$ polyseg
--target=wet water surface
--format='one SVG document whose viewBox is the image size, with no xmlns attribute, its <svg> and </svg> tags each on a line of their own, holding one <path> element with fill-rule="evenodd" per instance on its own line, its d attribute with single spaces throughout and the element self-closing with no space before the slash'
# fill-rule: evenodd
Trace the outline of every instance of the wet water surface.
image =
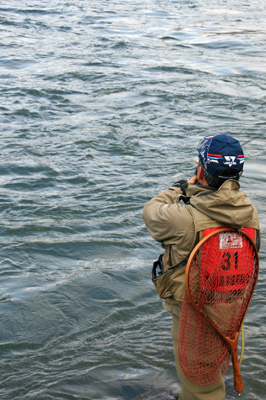
<svg viewBox="0 0 266 400">
<path fill-rule="evenodd" d="M 144 202 L 179 179 L 193 176 L 196 145 L 204 135 L 227 133 L 238 138 L 244 146 L 246 163 L 241 186 L 251 197 L 259 211 L 262 234 L 259 282 L 245 322 L 245 357 L 241 368 L 245 389 L 241 399 L 266 399 L 266 369 L 265 234 L 266 217 L 265 208 L 266 160 L 265 149 L 266 30 L 265 26 L 266 8 L 263 2 L 234 0 L 221 2 L 160 0 L 100 1 L 9 1 L 0 4 L 0 120 L 0 208 L 1 212 L 0 327 L 1 374 L 0 397 L 6 400 L 57 400 L 61 399 L 100 400 L 173 399 L 180 386 L 176 376 L 171 339 L 171 315 L 164 311 L 150 280 L 152 262 L 161 251 L 160 245 L 151 239 L 140 216 Z M 226 375 L 227 399 L 238 398 L 233 388 L 232 367 Z"/>
</svg>

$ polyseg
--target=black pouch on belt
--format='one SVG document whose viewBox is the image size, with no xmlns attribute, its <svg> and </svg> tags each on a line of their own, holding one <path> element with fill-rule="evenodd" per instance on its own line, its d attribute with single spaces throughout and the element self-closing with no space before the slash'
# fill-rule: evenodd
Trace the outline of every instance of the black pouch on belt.
<svg viewBox="0 0 266 400">
<path fill-rule="evenodd" d="M 164 254 L 161 254 L 158 259 L 158 260 L 153 263 L 152 274 L 152 281 L 160 297 L 164 299 L 168 298 L 172 296 L 172 294 L 169 289 L 168 280 L 168 275 L 172 272 L 168 270 L 168 271 L 164 272 L 162 259 L 163 255 Z"/>
<path fill-rule="evenodd" d="M 163 273 L 163 267 L 162 258 L 163 254 L 161 254 L 158 259 L 153 263 L 152 274 L 152 278 L 156 278 L 162 275 Z"/>
</svg>

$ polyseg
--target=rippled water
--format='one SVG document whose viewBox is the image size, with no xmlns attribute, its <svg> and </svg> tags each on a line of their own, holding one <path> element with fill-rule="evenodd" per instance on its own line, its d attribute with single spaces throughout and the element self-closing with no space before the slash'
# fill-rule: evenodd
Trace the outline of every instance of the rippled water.
<svg viewBox="0 0 266 400">
<path fill-rule="evenodd" d="M 266 223 L 265 203 L 266 165 L 265 147 L 266 31 L 265 25 L 266 9 L 264 2 L 231 0 L 220 1 L 132 0 L 26 1 L 10 0 L 0 4 L 0 138 L 1 142 L 0 163 L 1 256 L 0 283 L 0 333 L 1 369 L 0 398 L 6 400 L 87 399 L 92 400 L 171 399 L 171 392 L 178 389 L 170 336 L 171 316 L 163 309 L 150 280 L 151 263 L 161 250 L 159 245 L 150 238 L 141 218 L 143 203 L 178 179 L 192 176 L 196 144 L 206 134 L 230 133 L 243 143 L 247 160 L 242 185 L 258 208 L 262 230 L 261 265 L 260 279 L 246 320 L 245 356 L 242 371 L 245 388 L 242 399 L 266 399 L 266 377 L 265 227 Z M 227 399 L 235 399 L 231 370 L 226 376 Z"/>
</svg>

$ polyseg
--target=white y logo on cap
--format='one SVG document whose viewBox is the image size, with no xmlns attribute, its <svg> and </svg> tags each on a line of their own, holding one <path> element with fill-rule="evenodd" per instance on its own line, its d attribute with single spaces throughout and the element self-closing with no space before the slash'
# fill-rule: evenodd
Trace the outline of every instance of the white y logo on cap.
<svg viewBox="0 0 266 400">
<path fill-rule="evenodd" d="M 224 156 L 224 157 L 226 161 L 224 163 L 225 165 L 229 165 L 230 168 L 232 165 L 236 165 L 235 158 L 236 160 L 236 156 Z"/>
</svg>

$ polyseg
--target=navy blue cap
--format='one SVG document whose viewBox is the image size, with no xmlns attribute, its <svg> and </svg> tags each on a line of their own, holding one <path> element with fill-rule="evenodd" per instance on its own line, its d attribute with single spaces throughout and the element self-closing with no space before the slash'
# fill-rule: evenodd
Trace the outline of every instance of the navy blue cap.
<svg viewBox="0 0 266 400">
<path fill-rule="evenodd" d="M 199 144 L 197 149 L 202 167 L 211 175 L 215 177 L 230 179 L 239 179 L 239 176 L 243 173 L 244 157 L 243 150 L 238 140 L 231 137 L 231 136 L 224 134 L 213 136 L 206 136 Z"/>
</svg>

